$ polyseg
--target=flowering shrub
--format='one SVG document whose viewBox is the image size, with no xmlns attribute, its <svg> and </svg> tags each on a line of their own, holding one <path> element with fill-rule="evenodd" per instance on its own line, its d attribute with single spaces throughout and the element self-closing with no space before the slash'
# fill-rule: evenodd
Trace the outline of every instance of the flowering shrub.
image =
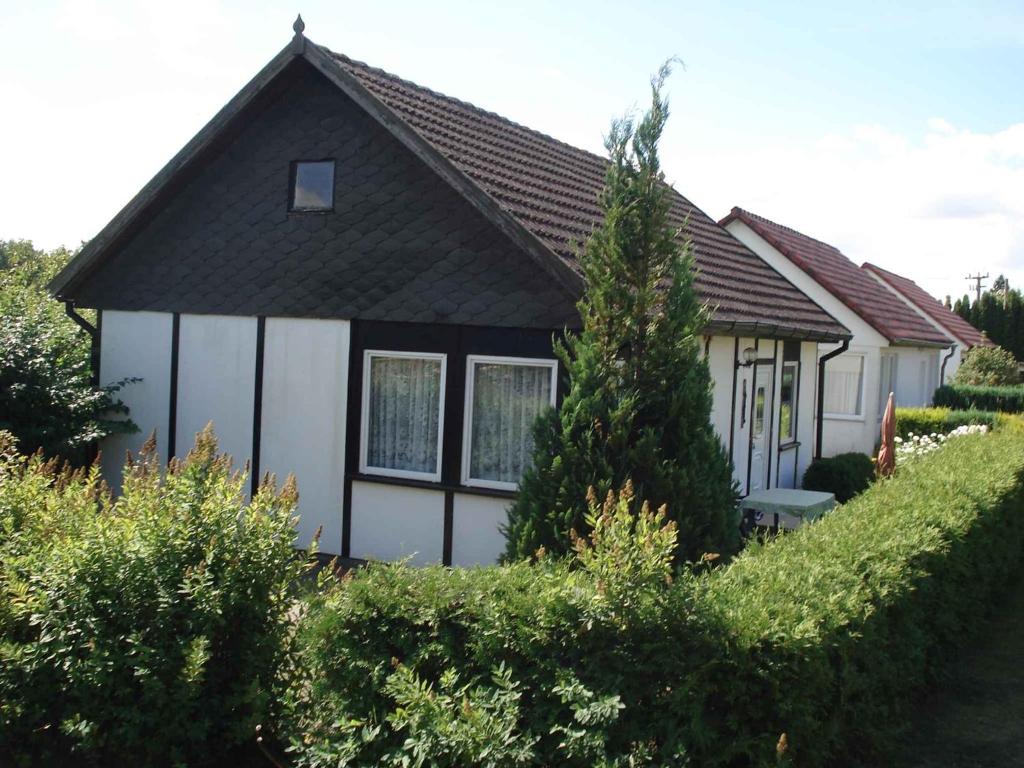
<svg viewBox="0 0 1024 768">
<path fill-rule="evenodd" d="M 895 438 L 897 462 L 904 462 L 935 451 L 942 447 L 948 440 L 958 437 L 977 434 L 986 434 L 989 430 L 987 425 L 972 424 L 960 426 L 948 433 L 933 433 L 918 435 L 912 432 L 908 433 L 906 440 L 898 436 Z"/>
</svg>

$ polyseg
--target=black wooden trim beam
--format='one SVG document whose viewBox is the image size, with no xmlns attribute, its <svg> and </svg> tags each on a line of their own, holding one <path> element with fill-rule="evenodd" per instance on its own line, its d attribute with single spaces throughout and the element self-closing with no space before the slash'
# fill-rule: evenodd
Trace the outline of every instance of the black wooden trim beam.
<svg viewBox="0 0 1024 768">
<path fill-rule="evenodd" d="M 756 394 L 757 370 L 760 360 L 756 356 L 752 366 L 751 383 L 750 410 L 748 418 L 748 446 L 746 470 L 746 481 L 744 495 L 750 495 L 750 488 L 752 472 L 752 457 L 755 426 L 754 421 L 754 416 L 756 405 Z M 755 338 L 755 351 L 759 353 L 760 338 Z"/>
<path fill-rule="evenodd" d="M 734 444 L 735 428 L 737 385 L 739 365 L 739 347 L 740 339 L 736 336 L 734 346 L 732 389 L 730 419 L 729 432 L 729 457 L 731 466 L 734 460 Z"/>
<path fill-rule="evenodd" d="M 169 462 L 176 454 L 176 432 L 178 389 L 179 354 L 180 336 L 180 313 L 173 313 L 172 326 L 171 351 L 170 378 L 168 421 L 167 458 Z"/>
<path fill-rule="evenodd" d="M 250 465 L 250 495 L 255 496 L 259 488 L 261 467 L 260 463 L 264 364 L 265 338 L 266 316 L 258 316 L 257 321 L 257 331 L 254 382 L 254 404 L 252 428 L 252 445 Z"/>
<path fill-rule="evenodd" d="M 454 514 L 454 492 L 447 489 L 444 493 L 443 543 L 442 554 L 442 563 L 446 566 L 451 566 L 452 562 L 453 536 Z"/>
</svg>

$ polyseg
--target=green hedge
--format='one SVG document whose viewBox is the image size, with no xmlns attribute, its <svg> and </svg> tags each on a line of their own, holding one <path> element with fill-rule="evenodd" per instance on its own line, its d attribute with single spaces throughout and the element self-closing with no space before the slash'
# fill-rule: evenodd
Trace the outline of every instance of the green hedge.
<svg viewBox="0 0 1024 768">
<path fill-rule="evenodd" d="M 725 568 L 670 579 L 660 563 L 658 538 L 647 525 L 631 533 L 633 544 L 624 543 L 621 529 L 576 566 L 559 561 L 468 570 L 377 565 L 364 570 L 312 603 L 300 635 L 299 676 L 291 687 L 283 733 L 299 765 L 462 765 L 699 765 L 703 766 L 879 764 L 916 692 L 940 669 L 946 653 L 962 641 L 1020 558 L 1024 541 L 1024 434 L 1009 430 L 961 438 L 904 468 L 814 525 L 750 548 Z"/>
<path fill-rule="evenodd" d="M 989 386 L 945 385 L 938 388 L 935 392 L 933 400 L 935 406 L 944 407 L 956 410 L 971 410 L 994 411 L 1013 413 L 1024 413 L 1024 385 L 1006 386 Z"/>
<path fill-rule="evenodd" d="M 727 619 L 732 642 L 723 659 L 728 684 L 717 689 L 730 731 L 719 732 L 717 748 L 768 763 L 772 744 L 784 732 L 797 765 L 853 764 L 882 764 L 877 755 L 890 744 L 916 688 L 934 678 L 955 648 L 976 624 L 993 593 L 1003 587 L 1009 574 L 1018 566 L 1024 545 L 1024 531 L 1018 522 L 1024 510 L 1024 436 L 1015 429 L 954 439 L 936 452 L 906 466 L 818 523 L 746 552 L 708 583 L 708 605 Z"/>
<path fill-rule="evenodd" d="M 124 494 L 114 502 L 104 490 L 96 469 L 69 474 L 38 458 L 19 457 L 0 432 L 0 752 L 2 765 L 196 766 L 234 764 L 253 756 L 255 727 L 271 717 L 281 696 L 279 670 L 286 657 L 293 586 L 302 569 L 292 549 L 295 493 L 262 488 L 250 505 L 243 501 L 244 476 L 233 476 L 210 434 L 203 434 L 188 459 L 165 471 L 151 452 L 125 471 Z"/>
<path fill-rule="evenodd" d="M 834 493 L 839 503 L 845 503 L 868 488 L 874 479 L 875 473 L 874 465 L 870 457 L 863 453 L 851 452 L 830 457 L 817 459 L 811 463 L 805 473 L 802 483 L 803 489 Z"/>
<path fill-rule="evenodd" d="M 957 428 L 966 425 L 984 425 L 992 429 L 1000 427 L 1005 421 L 1005 416 L 997 412 L 976 410 L 953 410 L 943 407 L 933 407 L 929 408 L 897 408 L 895 412 L 896 416 L 896 435 L 905 439 L 912 433 L 916 435 L 947 434 Z"/>
</svg>

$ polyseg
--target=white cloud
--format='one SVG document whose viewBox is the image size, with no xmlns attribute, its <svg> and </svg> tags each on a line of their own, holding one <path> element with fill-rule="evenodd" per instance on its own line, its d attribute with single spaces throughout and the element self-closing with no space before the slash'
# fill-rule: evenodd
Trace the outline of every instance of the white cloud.
<svg viewBox="0 0 1024 768">
<path fill-rule="evenodd" d="M 1012 285 L 1024 287 L 1024 122 L 993 133 L 980 133 L 957 127 L 938 117 L 929 121 L 921 138 L 912 138 L 876 125 L 853 126 L 806 145 L 755 143 L 714 153 L 678 152 L 666 160 L 667 169 L 685 169 L 684 193 L 695 195 L 712 215 L 723 216 L 732 205 L 740 205 L 835 245 L 857 263 L 869 261 L 912 278 L 936 296 L 961 295 L 968 290 L 967 273 L 1007 274 Z"/>
</svg>

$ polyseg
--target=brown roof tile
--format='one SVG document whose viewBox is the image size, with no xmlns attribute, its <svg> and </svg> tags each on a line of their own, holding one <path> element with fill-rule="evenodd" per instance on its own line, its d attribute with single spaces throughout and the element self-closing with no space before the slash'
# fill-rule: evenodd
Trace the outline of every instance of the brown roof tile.
<svg viewBox="0 0 1024 768">
<path fill-rule="evenodd" d="M 861 267 L 874 273 L 963 344 L 968 347 L 979 346 L 992 346 L 992 342 L 963 318 L 949 309 L 910 279 L 891 272 L 869 263 L 865 263 Z"/>
<path fill-rule="evenodd" d="M 723 226 L 734 220 L 742 221 L 792 262 L 845 304 L 892 343 L 916 343 L 950 345 L 952 341 L 890 292 L 880 285 L 864 270 L 859 268 L 835 247 L 735 206 L 729 215 L 720 222 Z"/>
<path fill-rule="evenodd" d="M 440 94 L 334 52 L 334 59 L 368 90 L 474 182 L 564 263 L 577 270 L 574 244 L 582 243 L 603 218 L 598 198 L 604 186 L 607 160 L 458 100 Z M 765 335 L 844 338 L 850 335 L 838 322 L 697 207 L 673 190 L 672 221 L 691 237 L 697 266 L 696 286 L 700 296 L 714 308 L 713 323 L 718 326 L 758 327 Z"/>
</svg>

